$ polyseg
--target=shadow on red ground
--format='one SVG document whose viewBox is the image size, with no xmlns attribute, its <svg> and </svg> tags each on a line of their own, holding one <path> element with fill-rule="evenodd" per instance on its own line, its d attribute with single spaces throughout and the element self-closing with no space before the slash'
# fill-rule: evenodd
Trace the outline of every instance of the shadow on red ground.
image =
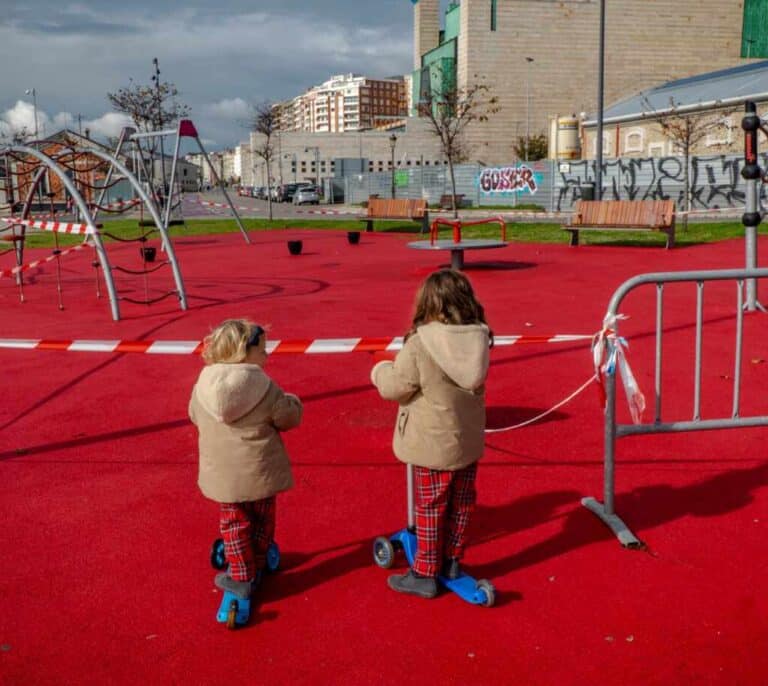
<svg viewBox="0 0 768 686">
<path fill-rule="evenodd" d="M 371 542 L 378 535 L 392 533 L 405 524 L 405 471 L 389 451 L 395 407 L 379 399 L 368 380 L 370 354 L 273 355 L 268 366 L 275 379 L 305 401 L 305 423 L 287 436 L 297 487 L 279 498 L 278 531 L 284 569 L 266 579 L 250 626 L 231 633 L 213 620 L 219 601 L 207 555 L 217 527 L 216 505 L 203 499 L 196 487 L 196 436 L 186 417 L 187 400 L 201 363 L 196 356 L 0 350 L 4 384 L 0 412 L 0 495 L 4 523 L 0 535 L 0 681 L 4 684 L 230 684 L 234 679 L 263 684 L 765 684 L 768 673 L 768 606 L 765 582 L 768 462 L 763 428 L 622 439 L 618 445 L 616 510 L 647 545 L 645 552 L 623 550 L 609 531 L 580 504 L 582 496 L 602 496 L 602 414 L 594 387 L 529 427 L 488 435 L 466 565 L 497 586 L 496 607 L 474 607 L 447 593 L 432 601 L 397 596 L 386 587 L 387 572 L 372 565 Z M 224 317 L 247 316 L 270 325 L 272 338 L 391 337 L 407 330 L 415 287 L 446 256 L 407 249 L 405 236 L 362 233 L 360 245 L 348 245 L 345 232 L 290 231 L 254 233 L 249 247 L 239 234 L 180 239 L 175 243 L 191 307 L 183 313 L 171 297 L 150 306 L 121 302 L 123 320 L 113 323 L 105 297 L 97 298 L 90 256 L 78 252 L 62 261 L 62 312 L 58 310 L 55 265 L 51 262 L 27 274 L 23 305 L 12 279 L 0 280 L 0 338 L 198 340 Z M 496 334 L 591 334 L 599 330 L 609 298 L 622 281 L 641 272 L 740 267 L 744 259 L 740 240 L 669 250 L 526 244 L 466 256 L 467 268 Z M 528 420 L 567 397 L 593 374 L 588 341 L 495 348 L 488 385 L 489 428 L 501 428 Z M 679 286 L 665 292 L 664 418 L 691 419 L 694 386 L 695 288 Z M 706 288 L 702 386 L 702 416 L 730 416 L 733 395 L 734 293 L 723 285 Z M 652 407 L 655 299 L 651 289 L 629 296 L 622 307 L 633 369 Z M 745 318 L 742 413 L 765 413 L 764 390 L 768 385 L 766 316 L 752 313 Z M 169 269 L 161 269 L 147 277 L 116 273 L 118 292 L 134 299 L 152 299 L 173 288 Z M 141 264 L 134 245 L 109 245 L 112 263 L 136 270 Z M 288 238 L 304 240 L 303 255 L 288 255 Z"/>
</svg>

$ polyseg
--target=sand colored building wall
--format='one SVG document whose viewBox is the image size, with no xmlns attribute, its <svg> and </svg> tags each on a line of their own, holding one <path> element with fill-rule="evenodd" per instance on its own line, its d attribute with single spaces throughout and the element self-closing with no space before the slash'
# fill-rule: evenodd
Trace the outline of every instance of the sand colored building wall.
<svg viewBox="0 0 768 686">
<path fill-rule="evenodd" d="M 440 20 L 440 5 L 439 0 L 419 0 L 414 6 L 414 68 L 418 69 L 421 65 L 421 56 L 439 45 Z"/>
<path fill-rule="evenodd" d="M 456 77 L 461 88 L 481 77 L 500 99 L 501 111 L 488 122 L 474 125 L 469 137 L 474 149 L 473 158 L 491 164 L 512 159 L 514 139 L 525 134 L 528 108 L 531 134 L 547 133 L 549 116 L 596 112 L 599 23 L 599 3 L 595 0 L 497 0 L 496 31 L 491 31 L 491 0 L 462 0 Z M 606 4 L 606 40 L 605 104 L 666 81 L 744 63 L 740 56 L 743 3 L 738 0 L 698 0 L 684 3 L 677 0 L 612 0 Z M 526 96 L 526 83 L 530 72 L 530 101 Z M 531 69 L 525 58 L 532 57 Z"/>
</svg>

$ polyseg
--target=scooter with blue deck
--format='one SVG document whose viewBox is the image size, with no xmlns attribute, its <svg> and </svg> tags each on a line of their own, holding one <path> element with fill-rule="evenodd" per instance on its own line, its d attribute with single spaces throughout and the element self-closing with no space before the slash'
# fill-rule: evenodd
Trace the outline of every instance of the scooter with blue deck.
<svg viewBox="0 0 768 686">
<path fill-rule="evenodd" d="M 247 623 L 250 617 L 251 603 L 251 597 L 243 598 L 238 596 L 230 591 L 225 590 L 217 613 L 217 622 L 226 624 L 228 629 L 234 629 Z M 227 565 L 223 539 L 219 538 L 214 541 L 211 548 L 210 559 L 213 568 L 219 570 L 225 570 Z M 279 569 L 280 559 L 280 551 L 278 545 L 273 541 L 267 547 L 265 572 L 274 573 Z"/>
<path fill-rule="evenodd" d="M 390 537 L 382 536 L 375 538 L 373 546 L 373 553 L 374 561 L 379 567 L 387 569 L 393 566 L 397 551 L 403 551 L 409 565 L 412 566 L 417 553 L 417 542 L 415 522 L 414 489 L 413 469 L 410 463 L 407 467 L 407 492 L 408 510 L 407 527 L 397 532 Z M 472 604 L 490 607 L 495 604 L 495 589 L 491 582 L 485 579 L 477 580 L 464 572 L 460 572 L 459 576 L 453 579 L 440 575 L 436 576 L 438 583 L 447 589 L 455 593 L 464 600 Z"/>
</svg>

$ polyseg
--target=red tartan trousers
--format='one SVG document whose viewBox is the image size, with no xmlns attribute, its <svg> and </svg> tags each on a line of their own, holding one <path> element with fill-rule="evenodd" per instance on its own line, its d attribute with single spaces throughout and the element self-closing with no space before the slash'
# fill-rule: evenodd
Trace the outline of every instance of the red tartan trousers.
<svg viewBox="0 0 768 686">
<path fill-rule="evenodd" d="M 414 466 L 415 504 L 415 518 L 417 542 L 417 551 L 413 566 L 414 572 L 424 576 L 437 576 L 444 561 L 450 558 L 462 559 L 466 541 L 466 531 L 470 515 L 476 501 L 475 481 L 477 472 L 477 462 L 467 467 L 454 471 L 442 471 Z"/>
<path fill-rule="evenodd" d="M 231 578 L 237 581 L 252 581 L 265 566 L 267 548 L 274 538 L 276 515 L 276 497 L 272 496 L 255 502 L 220 503 L 220 530 L 224 543 L 224 548 Z"/>
</svg>

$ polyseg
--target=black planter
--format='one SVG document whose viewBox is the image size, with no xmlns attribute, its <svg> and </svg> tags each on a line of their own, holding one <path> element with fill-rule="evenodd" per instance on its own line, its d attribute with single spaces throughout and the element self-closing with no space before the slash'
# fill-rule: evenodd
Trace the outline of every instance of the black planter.
<svg viewBox="0 0 768 686">
<path fill-rule="evenodd" d="M 351 231 L 347 233 L 347 235 L 349 244 L 354 245 L 358 244 L 360 239 L 360 231 Z"/>
<path fill-rule="evenodd" d="M 303 243 L 301 240 L 290 240 L 287 241 L 289 253 L 292 255 L 297 255 L 301 254 Z"/>
<path fill-rule="evenodd" d="M 154 262 L 156 255 L 156 248 L 150 246 L 140 247 L 140 253 L 146 262 Z"/>
</svg>

